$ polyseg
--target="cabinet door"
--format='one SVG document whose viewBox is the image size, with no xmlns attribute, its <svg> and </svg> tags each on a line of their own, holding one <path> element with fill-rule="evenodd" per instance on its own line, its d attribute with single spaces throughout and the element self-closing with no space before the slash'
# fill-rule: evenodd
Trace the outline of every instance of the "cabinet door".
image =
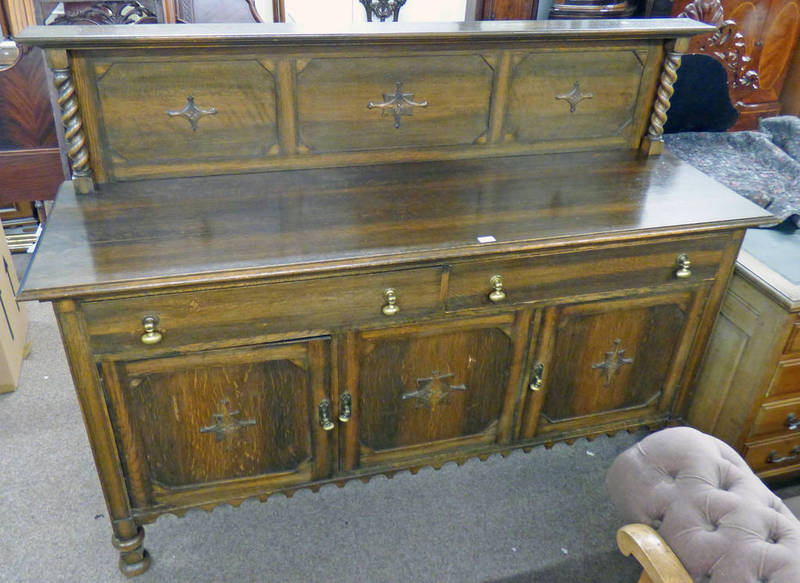
<svg viewBox="0 0 800 583">
<path fill-rule="evenodd" d="M 202 499 L 204 488 L 214 488 L 228 496 L 285 487 L 327 476 L 330 466 L 328 435 L 321 429 L 318 417 L 320 404 L 328 397 L 326 364 L 327 340 L 312 341 L 209 351 L 186 355 L 121 362 L 106 361 L 102 365 L 103 375 L 110 402 L 114 425 L 129 483 L 129 494 L 135 507 L 146 507 L 154 504 L 189 505 Z"/>
<path fill-rule="evenodd" d="M 352 417 L 345 430 L 344 471 L 359 467 L 402 465 L 451 453 L 456 450 L 475 450 L 484 445 L 509 440 L 519 382 L 520 362 L 527 332 L 527 319 L 509 314 L 494 317 L 362 332 L 350 336 L 347 343 L 347 388 L 353 404 Z"/>
<path fill-rule="evenodd" d="M 532 376 L 523 421 L 522 437 L 532 437 L 537 434 L 560 431 L 578 433 L 585 429 L 616 423 L 623 425 L 633 419 L 659 415 L 670 406 L 692 341 L 704 295 L 699 291 L 621 300 L 596 302 L 549 309 L 545 316 L 536 356 L 531 359 Z"/>
</svg>

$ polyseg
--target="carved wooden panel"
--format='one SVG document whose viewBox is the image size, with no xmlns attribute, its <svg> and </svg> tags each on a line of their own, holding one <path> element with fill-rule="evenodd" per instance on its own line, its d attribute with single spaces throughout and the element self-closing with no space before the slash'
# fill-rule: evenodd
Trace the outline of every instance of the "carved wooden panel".
<svg viewBox="0 0 800 583">
<path fill-rule="evenodd" d="M 493 74 L 492 66 L 479 55 L 460 56 L 317 59 L 299 64 L 297 76 L 297 103 L 300 138 L 303 146 L 315 152 L 351 151 L 390 147 L 456 145 L 468 145 L 482 139 L 487 131 Z M 391 108 L 375 106 L 391 101 L 398 92 L 398 83 L 402 94 L 409 96 L 400 104 L 405 109 L 398 121 Z M 407 102 L 421 104 L 414 107 Z"/>
<path fill-rule="evenodd" d="M 190 355 L 105 364 L 103 368 L 108 392 L 117 412 L 119 436 L 136 503 L 142 505 L 154 500 L 167 500 L 171 490 L 209 482 L 253 477 L 285 485 L 310 479 L 316 466 L 324 464 L 326 456 L 315 444 L 317 404 L 328 395 L 325 388 L 323 340 L 306 343 L 201 352 Z"/>
<path fill-rule="evenodd" d="M 654 410 L 671 396 L 674 386 L 667 386 L 673 367 L 680 371 L 681 363 L 675 363 L 693 297 L 692 292 L 665 296 L 575 305 L 560 309 L 557 320 L 552 357 L 549 364 L 545 364 L 546 393 L 541 411 L 540 432 L 568 426 L 572 422 L 599 421 L 601 416 L 611 416 L 615 414 L 641 414 L 645 409 Z"/>
<path fill-rule="evenodd" d="M 711 54 L 720 60 L 728 70 L 731 100 L 740 112 L 740 119 L 734 129 L 755 129 L 759 117 L 777 114 L 780 110 L 779 98 L 800 31 L 800 3 L 796 0 L 695 0 L 691 2 L 676 0 L 672 14 L 680 14 L 718 26 L 721 32 L 710 35 L 701 35 L 692 40 L 689 51 Z"/>
<path fill-rule="evenodd" d="M 759 62 L 759 70 L 760 88 L 767 90 L 775 90 L 780 91 L 780 85 L 787 73 L 789 61 L 793 53 L 793 49 L 797 44 L 798 35 L 800 31 L 800 4 L 795 1 L 787 1 L 783 2 L 775 2 L 763 35 L 763 42 Z"/>
<path fill-rule="evenodd" d="M 423 447 L 429 453 L 471 444 L 492 443 L 496 438 L 501 414 L 514 404 L 508 400 L 513 351 L 511 317 L 504 317 L 491 322 L 469 321 L 449 326 L 417 326 L 404 329 L 365 332 L 360 335 L 356 355 L 358 372 L 357 379 L 351 386 L 358 415 L 357 438 L 361 467 L 408 457 Z"/>
<path fill-rule="evenodd" d="M 106 131 L 103 142 L 108 145 L 103 157 L 116 177 L 126 177 L 137 167 L 153 168 L 188 163 L 214 164 L 233 159 L 262 159 L 277 154 L 276 87 L 270 63 L 249 59 L 209 63 L 199 60 L 164 62 L 130 60 L 93 63 L 93 71 L 97 77 L 99 100 Z"/>
<path fill-rule="evenodd" d="M 648 52 L 644 46 L 641 50 L 577 52 L 528 53 L 514 68 L 507 119 L 507 138 L 523 142 L 535 142 L 561 140 L 587 140 L 597 138 L 618 138 L 621 142 L 626 140 L 633 117 L 641 79 Z"/>
<path fill-rule="evenodd" d="M 50 14 L 59 3 L 53 3 L 41 2 L 42 14 L 41 22 L 48 25 L 104 25 L 151 24 L 159 21 L 154 5 L 148 6 L 136 0 L 110 1 L 100 2 L 66 2 L 62 4 L 63 13 L 57 14 Z"/>
</svg>

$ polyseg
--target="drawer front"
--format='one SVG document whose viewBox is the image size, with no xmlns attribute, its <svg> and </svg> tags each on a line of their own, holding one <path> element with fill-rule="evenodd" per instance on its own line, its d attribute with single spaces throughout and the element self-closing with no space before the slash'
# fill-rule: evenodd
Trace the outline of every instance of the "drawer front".
<svg viewBox="0 0 800 583">
<path fill-rule="evenodd" d="M 202 167 L 232 160 L 262 160 L 277 154 L 276 85 L 274 75 L 265 65 L 254 59 L 210 62 L 198 59 L 167 62 L 128 61 L 96 63 L 94 69 L 97 78 L 98 96 L 106 133 L 104 137 L 106 165 L 117 178 L 124 178 L 136 172 L 150 173 L 177 164 L 198 164 Z"/>
<path fill-rule="evenodd" d="M 514 69 L 509 98 L 506 131 L 518 141 L 525 143 L 606 138 L 616 138 L 621 143 L 628 141 L 639 93 L 648 50 L 643 46 L 640 50 L 567 52 L 538 52 L 525 55 Z"/>
<path fill-rule="evenodd" d="M 780 433 L 793 432 L 797 432 L 800 436 L 800 396 L 792 399 L 788 400 L 764 404 L 760 409 L 758 414 L 753 424 L 751 432 L 751 438 L 758 438 Z"/>
<path fill-rule="evenodd" d="M 767 396 L 771 398 L 790 395 L 792 393 L 800 393 L 800 359 L 784 361 L 779 362 L 769 388 Z"/>
<path fill-rule="evenodd" d="M 490 296 L 494 288 L 493 276 L 497 275 L 502 278 L 503 296 L 498 305 L 557 299 L 565 300 L 593 294 L 661 286 L 680 281 L 696 283 L 714 278 L 728 238 L 710 237 L 705 239 L 648 244 L 626 247 L 616 247 L 572 253 L 558 253 L 451 265 L 447 310 L 493 305 Z M 677 278 L 677 257 L 686 253 L 691 262 L 691 274 L 687 279 Z"/>
<path fill-rule="evenodd" d="M 270 335 L 291 332 L 294 336 L 372 322 L 392 322 L 431 314 L 441 310 L 441 271 L 438 267 L 391 272 L 277 283 L 89 302 L 83 304 L 93 351 L 97 354 L 149 350 L 161 351 L 220 342 L 234 344 L 240 340 L 257 341 Z M 153 316 L 158 319 L 157 332 L 163 336 L 157 344 L 149 347 L 142 342 L 143 318 Z M 389 304 L 384 291 L 390 288 L 395 290 L 397 314 L 387 316 L 382 309 Z"/>
<path fill-rule="evenodd" d="M 793 326 L 791 334 L 784 351 L 785 355 L 800 353 L 800 318 Z"/>
<path fill-rule="evenodd" d="M 799 468 L 800 464 L 800 435 L 787 438 L 775 439 L 749 443 L 744 446 L 744 458 L 754 472 L 761 474 L 772 475 Z"/>
<path fill-rule="evenodd" d="M 491 67 L 480 55 L 449 55 L 443 56 L 364 58 L 316 58 L 298 66 L 297 81 L 298 126 L 302 146 L 314 152 L 338 152 L 419 146 L 468 145 L 480 140 L 488 128 L 493 72 Z"/>
</svg>

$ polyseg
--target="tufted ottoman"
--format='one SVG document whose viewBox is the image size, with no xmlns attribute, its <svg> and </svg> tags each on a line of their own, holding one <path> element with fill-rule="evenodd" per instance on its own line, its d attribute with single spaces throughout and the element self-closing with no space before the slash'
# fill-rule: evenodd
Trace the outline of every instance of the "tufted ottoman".
<svg viewBox="0 0 800 583">
<path fill-rule="evenodd" d="M 626 521 L 648 525 L 657 531 L 638 525 L 629 525 L 620 530 L 618 541 L 624 554 L 632 553 L 646 566 L 642 581 L 692 581 L 699 583 L 800 583 L 800 523 L 784 503 L 755 476 L 740 456 L 724 442 L 689 427 L 674 427 L 651 434 L 618 456 L 607 473 L 607 488 L 613 502 Z M 675 569 L 671 579 L 655 575 L 660 569 Z M 679 565 L 675 566 L 670 548 L 686 570 L 681 577 Z"/>
</svg>

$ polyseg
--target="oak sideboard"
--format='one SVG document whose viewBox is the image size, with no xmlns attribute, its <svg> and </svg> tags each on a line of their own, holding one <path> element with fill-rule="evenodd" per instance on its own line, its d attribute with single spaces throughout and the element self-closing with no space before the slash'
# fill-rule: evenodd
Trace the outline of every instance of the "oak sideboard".
<svg viewBox="0 0 800 583">
<path fill-rule="evenodd" d="M 688 390 L 725 290 L 746 227 L 771 222 L 771 215 L 662 150 L 661 134 L 680 57 L 691 36 L 710 28 L 688 20 L 501 22 L 366 26 L 330 32 L 279 25 L 31 28 L 18 40 L 44 48 L 53 71 L 72 161 L 73 179 L 63 184 L 19 297 L 53 302 L 105 496 L 123 572 L 134 576 L 149 566 L 142 526 L 160 516 L 346 480 L 645 426 L 657 427 L 682 418 L 691 399 Z"/>
</svg>

